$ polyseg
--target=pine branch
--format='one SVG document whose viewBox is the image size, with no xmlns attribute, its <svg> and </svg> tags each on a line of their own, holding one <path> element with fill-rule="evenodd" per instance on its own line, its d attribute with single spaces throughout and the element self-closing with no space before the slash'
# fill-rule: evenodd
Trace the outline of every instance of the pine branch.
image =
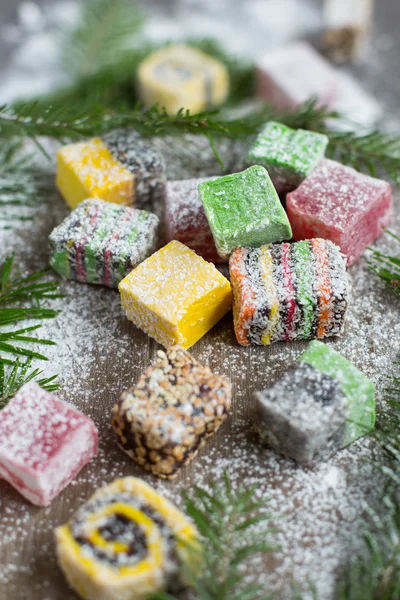
<svg viewBox="0 0 400 600">
<path fill-rule="evenodd" d="M 48 300 L 62 297 L 57 291 L 59 287 L 59 281 L 49 281 L 44 279 L 47 275 L 47 271 L 40 271 L 24 277 L 18 276 L 13 276 L 14 255 L 10 255 L 5 260 L 0 270 L 0 328 L 14 324 L 28 319 L 35 320 L 41 320 L 55 317 L 61 311 L 43 308 L 39 305 L 42 300 Z M 27 327 L 0 331 L 0 362 L 7 364 L 15 364 L 19 361 L 14 356 L 25 356 L 42 360 L 48 360 L 45 355 L 27 348 L 24 344 L 54 345 L 53 341 L 27 335 L 39 329 L 42 325 L 38 324 Z M 29 306 L 20 306 L 28 301 Z M 25 346 L 19 346 L 20 341 Z"/>
<path fill-rule="evenodd" d="M 132 41 L 142 29 L 144 18 L 141 11 L 135 4 L 128 0 L 91 0 L 84 5 L 79 25 L 65 41 L 62 53 L 64 68 L 76 79 L 84 78 L 96 73 L 103 68 L 117 65 L 128 49 L 132 48 Z"/>
<path fill-rule="evenodd" d="M 276 531 L 264 526 L 272 517 L 263 511 L 269 499 L 255 500 L 255 488 L 242 488 L 234 492 L 228 474 L 224 473 L 221 483 L 210 482 L 211 491 L 196 486 L 191 497 L 184 493 L 186 512 L 193 520 L 203 539 L 201 555 L 196 549 L 189 559 L 190 564 L 203 565 L 200 574 L 186 564 L 187 576 L 197 600 L 258 600 L 266 597 L 263 586 L 246 580 L 243 568 L 247 560 L 256 554 L 268 552 L 275 549 L 268 539 Z M 157 594 L 153 600 L 175 600 L 174 596 L 167 594 Z"/>
<path fill-rule="evenodd" d="M 42 371 L 38 369 L 31 369 L 31 359 L 30 358 L 24 363 L 20 363 L 19 359 L 8 369 L 4 362 L 0 362 L 0 408 L 1 410 L 23 385 L 33 380 L 44 389 L 50 392 L 55 391 L 59 389 L 59 384 L 55 382 L 57 375 L 47 378 L 38 378 L 42 373 Z"/>
<path fill-rule="evenodd" d="M 382 280 L 388 283 L 395 293 L 400 294 L 400 256 L 393 256 L 371 248 L 371 254 L 368 260 L 368 264 L 371 270 L 375 272 Z M 400 244 L 400 237 L 388 230 L 384 230 L 393 238 Z"/>
</svg>

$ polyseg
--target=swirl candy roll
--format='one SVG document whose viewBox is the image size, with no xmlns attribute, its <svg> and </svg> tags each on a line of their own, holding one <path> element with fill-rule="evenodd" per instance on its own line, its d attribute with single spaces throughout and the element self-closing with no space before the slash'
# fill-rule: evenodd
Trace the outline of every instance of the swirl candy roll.
<svg viewBox="0 0 400 600">
<path fill-rule="evenodd" d="M 300 242 L 264 245 L 259 248 L 236 248 L 230 259 L 230 273 L 234 299 L 233 303 L 235 331 L 238 342 L 242 345 L 256 344 L 267 345 L 274 342 L 322 338 L 340 335 L 343 327 L 350 292 L 344 256 L 332 242 L 320 239 L 313 239 Z"/>
<path fill-rule="evenodd" d="M 229 77 L 227 69 L 223 64 L 212 57 L 197 49 L 183 44 L 170 45 L 147 56 L 139 66 L 137 76 L 139 94 L 143 102 L 149 106 L 157 104 L 169 113 L 176 113 L 182 108 L 191 112 L 196 113 L 220 105 L 226 100 L 229 90 Z"/>
<path fill-rule="evenodd" d="M 70 585 L 86 600 L 143 600 L 156 592 L 178 589 L 185 584 L 182 574 L 182 562 L 192 561 L 199 548 L 199 536 L 197 530 L 185 515 L 142 480 L 131 477 L 116 480 L 109 485 L 98 490 L 73 516 L 67 524 L 55 531 L 58 561 Z"/>
</svg>

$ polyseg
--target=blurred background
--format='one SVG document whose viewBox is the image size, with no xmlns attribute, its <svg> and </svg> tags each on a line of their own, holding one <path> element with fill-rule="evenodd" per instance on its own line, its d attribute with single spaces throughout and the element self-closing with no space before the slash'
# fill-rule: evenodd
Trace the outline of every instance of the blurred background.
<svg viewBox="0 0 400 600">
<path fill-rule="evenodd" d="M 139 35 L 132 33 L 132 45 L 140 45 L 142 39 L 156 43 L 168 40 L 194 38 L 212 38 L 218 40 L 225 50 L 241 58 L 256 60 L 274 48 L 282 46 L 294 39 L 309 39 L 320 51 L 327 52 L 326 33 L 330 26 L 327 20 L 327 0 L 139 0 L 135 3 L 141 6 L 146 17 L 144 26 Z M 34 1 L 0 0 L 0 68 L 2 72 L 1 102 L 7 102 L 24 97 L 36 96 L 68 83 L 68 74 L 60 66 L 60 50 L 63 36 L 79 22 L 83 2 L 71 0 L 38 0 Z M 355 108 L 359 120 L 369 124 L 385 114 L 385 127 L 391 129 L 397 120 L 398 99 L 400 95 L 400 64 L 398 60 L 399 41 L 400 5 L 399 0 L 379 0 L 375 5 L 363 49 L 354 60 L 349 60 L 343 49 L 349 41 L 347 30 L 342 38 L 333 38 L 334 44 L 338 44 L 339 51 L 329 53 L 339 64 L 339 68 L 362 86 L 362 90 L 352 87 L 343 94 L 353 113 Z M 373 4 L 373 0 L 342 0 L 339 10 L 348 14 L 371 10 L 364 7 Z M 340 5 L 340 0 L 329 0 Z"/>
</svg>

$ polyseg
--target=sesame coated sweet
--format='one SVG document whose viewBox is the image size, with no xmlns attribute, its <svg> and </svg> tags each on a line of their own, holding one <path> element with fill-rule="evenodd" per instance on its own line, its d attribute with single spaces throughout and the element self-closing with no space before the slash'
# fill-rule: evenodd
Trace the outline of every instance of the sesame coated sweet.
<svg viewBox="0 0 400 600">
<path fill-rule="evenodd" d="M 227 418 L 231 403 L 231 391 L 228 381 L 200 364 L 186 351 L 179 347 L 173 347 L 166 351 L 158 351 L 156 362 L 146 370 L 134 387 L 123 393 L 113 410 L 113 428 L 118 438 L 118 444 L 131 458 L 146 470 L 162 478 L 171 478 L 176 476 L 179 469 L 192 460 L 206 439 L 214 434 Z"/>
</svg>

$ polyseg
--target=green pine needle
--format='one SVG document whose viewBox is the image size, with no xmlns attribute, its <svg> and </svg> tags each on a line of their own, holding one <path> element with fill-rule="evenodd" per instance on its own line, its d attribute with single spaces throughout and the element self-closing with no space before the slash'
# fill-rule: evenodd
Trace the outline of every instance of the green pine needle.
<svg viewBox="0 0 400 600">
<path fill-rule="evenodd" d="M 144 23 L 144 19 L 141 10 L 130 0 L 92 0 L 84 4 L 79 25 L 66 40 L 62 52 L 64 69 L 75 78 L 84 78 L 97 72 L 103 68 L 117 64 L 124 55 L 132 46 L 132 41 L 138 35 Z M 131 69 L 131 78 L 134 73 Z"/>
<path fill-rule="evenodd" d="M 372 271 L 373 271 L 392 288 L 395 293 L 400 294 L 400 237 L 388 230 L 384 230 L 399 243 L 399 256 L 393 256 L 371 248 L 371 254 L 368 260 L 368 263 Z"/>
<path fill-rule="evenodd" d="M 59 384 L 56 383 L 57 375 L 47 378 L 38 378 L 42 373 L 42 371 L 38 369 L 31 369 L 31 360 L 30 358 L 22 364 L 18 359 L 9 370 L 4 363 L 0 361 L 0 408 L 1 410 L 23 385 L 33 380 L 44 389 L 50 392 L 55 391 L 59 389 Z"/>
<path fill-rule="evenodd" d="M 20 341 L 26 344 L 54 345 L 51 340 L 34 337 L 28 334 L 39 329 L 42 325 L 38 324 L 27 327 L 3 330 L 1 328 L 29 319 L 34 320 L 41 320 L 56 317 L 60 311 L 40 307 L 41 300 L 48 300 L 62 297 L 58 292 L 59 282 L 46 279 L 47 275 L 46 271 L 37 272 L 24 277 L 18 276 L 13 276 L 14 260 L 14 255 L 10 255 L 5 260 L 0 270 L 0 359 L 3 363 L 14 364 L 18 362 L 17 356 L 24 356 L 43 360 L 47 360 L 46 356 L 27 347 L 19 345 Z M 21 306 L 21 303 L 29 302 L 29 306 Z"/>
<path fill-rule="evenodd" d="M 236 492 L 232 489 L 232 484 L 226 471 L 221 482 L 212 481 L 207 488 L 195 487 L 192 495 L 184 494 L 186 512 L 192 519 L 203 539 L 202 550 L 200 556 L 197 550 L 193 550 L 192 563 L 204 566 L 197 574 L 186 564 L 187 578 L 191 583 L 196 600 L 258 600 L 267 596 L 262 585 L 247 581 L 243 568 L 247 561 L 256 554 L 269 552 L 275 548 L 270 539 L 276 531 L 265 525 L 272 516 L 263 512 L 268 502 L 266 498 L 255 500 L 256 487 L 241 488 Z M 162 593 L 154 596 L 152 600 L 175 600 L 175 597 L 169 594 Z"/>
</svg>

